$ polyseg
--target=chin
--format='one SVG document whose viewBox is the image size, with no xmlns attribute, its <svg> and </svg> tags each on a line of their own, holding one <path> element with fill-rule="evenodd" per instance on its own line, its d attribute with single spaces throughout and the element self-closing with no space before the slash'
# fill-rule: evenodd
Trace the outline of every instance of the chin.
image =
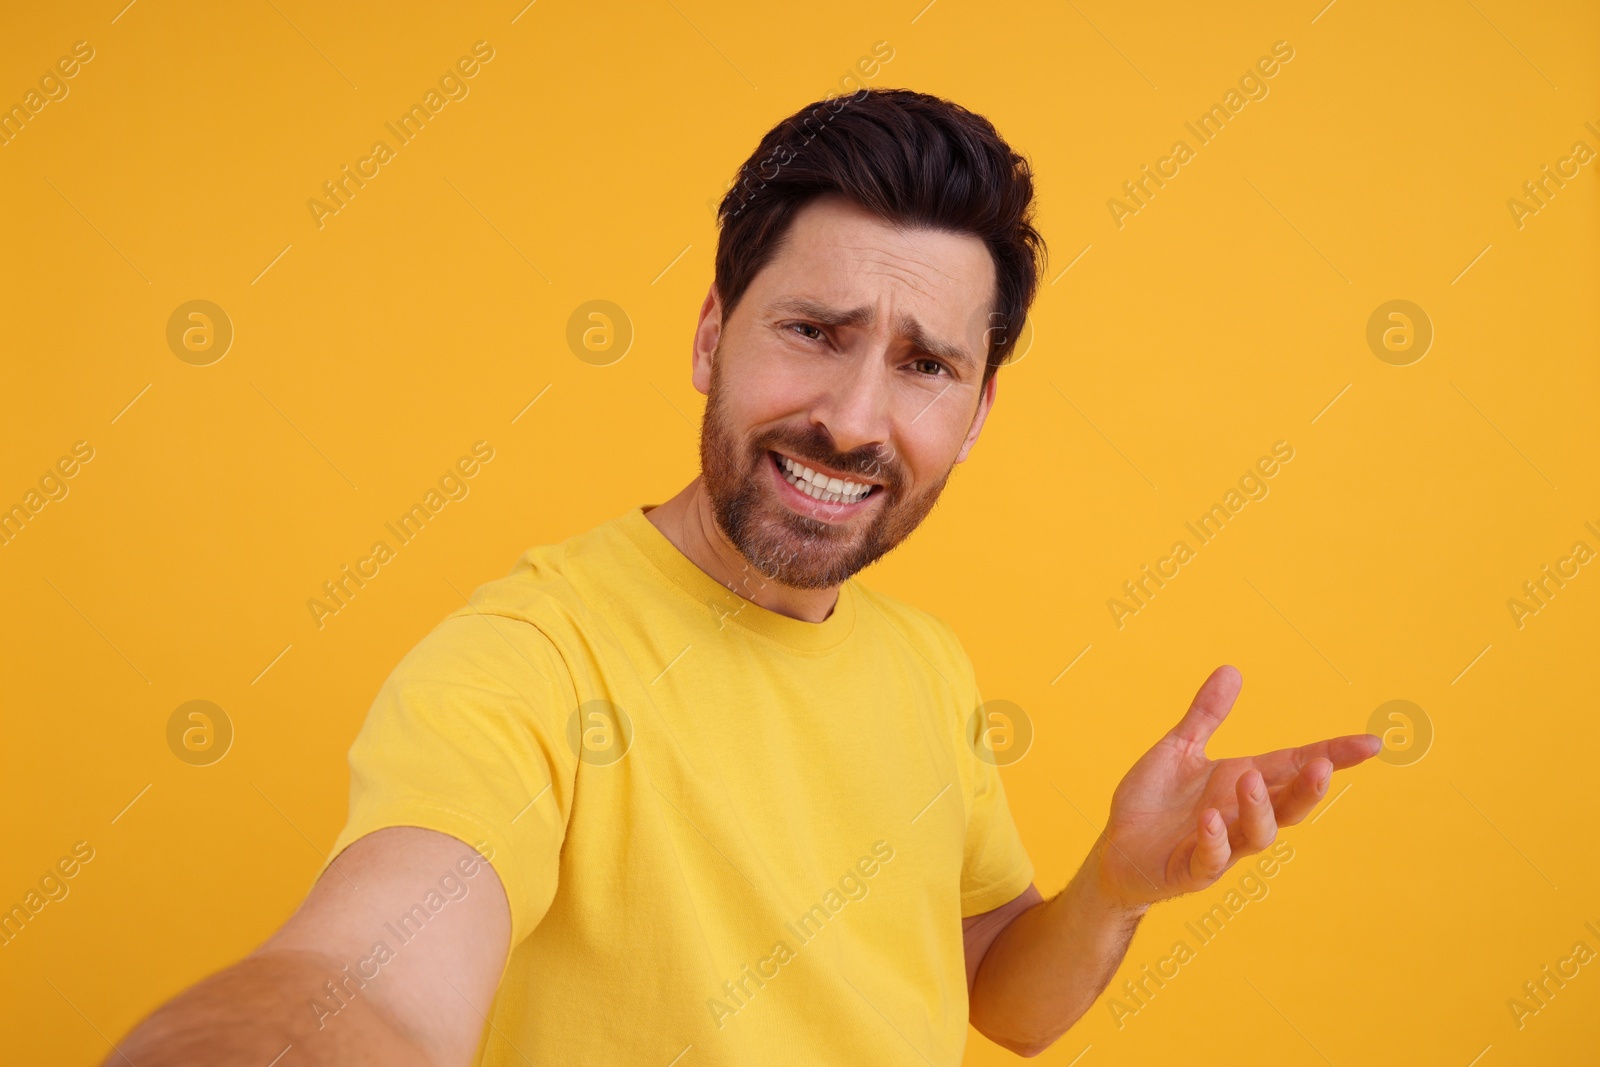
<svg viewBox="0 0 1600 1067">
<path fill-rule="evenodd" d="M 780 506 L 765 513 L 758 522 L 745 524 L 743 538 L 729 538 L 751 566 L 769 580 L 792 588 L 814 590 L 837 586 L 882 557 L 892 546 L 879 543 L 877 523 L 859 530 L 849 529 L 790 512 Z"/>
</svg>

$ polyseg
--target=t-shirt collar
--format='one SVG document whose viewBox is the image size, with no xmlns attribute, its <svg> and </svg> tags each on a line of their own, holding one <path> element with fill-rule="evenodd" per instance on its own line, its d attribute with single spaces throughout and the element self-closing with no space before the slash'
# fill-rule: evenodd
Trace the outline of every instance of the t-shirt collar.
<svg viewBox="0 0 1600 1067">
<path fill-rule="evenodd" d="M 738 625 L 788 647 L 805 652 L 827 651 L 842 643 L 853 631 L 856 612 L 856 597 L 851 580 L 842 583 L 833 612 L 819 624 L 797 619 L 767 609 L 739 595 L 717 581 L 681 552 L 644 514 L 649 505 L 640 505 L 618 517 L 618 525 L 628 538 L 661 573 L 708 611 L 710 618 Z"/>
</svg>

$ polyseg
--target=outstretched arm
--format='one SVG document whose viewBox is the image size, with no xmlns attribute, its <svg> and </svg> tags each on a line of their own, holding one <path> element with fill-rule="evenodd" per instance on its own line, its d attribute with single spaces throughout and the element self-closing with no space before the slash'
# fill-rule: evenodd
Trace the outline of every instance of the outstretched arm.
<svg viewBox="0 0 1600 1067">
<path fill-rule="evenodd" d="M 1210 760 L 1204 746 L 1232 708 L 1243 681 L 1236 669 L 1223 665 L 1209 676 L 1181 721 L 1136 762 L 1114 792 L 1107 825 L 1067 888 L 1047 902 L 1033 889 L 994 912 L 968 919 L 970 1015 L 974 1027 L 1004 1047 L 1031 1057 L 1050 1045 L 1087 1010 L 1119 966 L 1138 923 L 1151 904 L 1211 886 L 1239 859 L 1271 845 L 1279 827 L 1301 822 L 1324 796 L 1333 771 L 1357 765 L 1380 751 L 1382 740 L 1373 734 L 1348 735 L 1252 757 Z"/>
<path fill-rule="evenodd" d="M 430 1067 L 469 1063 L 476 1052 L 509 946 L 510 921 L 503 887 L 489 863 L 464 843 L 442 833 L 415 827 L 394 827 L 374 832 L 354 842 L 325 870 L 300 908 L 265 944 L 239 962 L 201 982 L 157 1009 L 116 1045 L 102 1067 L 176 1067 L 204 1062 L 222 1067 L 265 1067 L 268 1063 L 365 1064 Z"/>
</svg>

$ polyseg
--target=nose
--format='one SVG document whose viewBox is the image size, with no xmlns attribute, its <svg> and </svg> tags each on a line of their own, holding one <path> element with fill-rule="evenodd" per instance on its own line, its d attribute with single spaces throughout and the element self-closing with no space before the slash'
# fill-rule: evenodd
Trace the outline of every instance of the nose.
<svg viewBox="0 0 1600 1067">
<path fill-rule="evenodd" d="M 880 352 L 851 361 L 812 406 L 811 421 L 827 430 L 837 451 L 845 453 L 864 447 L 888 445 L 890 436 L 891 414 L 892 372 Z"/>
</svg>

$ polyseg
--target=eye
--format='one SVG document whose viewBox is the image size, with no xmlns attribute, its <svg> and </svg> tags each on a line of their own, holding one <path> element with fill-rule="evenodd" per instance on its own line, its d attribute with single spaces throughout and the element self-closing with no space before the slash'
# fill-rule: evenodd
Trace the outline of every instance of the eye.
<svg viewBox="0 0 1600 1067">
<path fill-rule="evenodd" d="M 914 361 L 913 365 L 918 367 L 919 369 L 932 367 L 932 371 L 924 370 L 924 372 L 936 377 L 941 370 L 948 375 L 951 373 L 948 367 L 939 360 L 928 357 L 923 357 Z"/>
<path fill-rule="evenodd" d="M 802 322 L 789 324 L 787 328 L 792 330 L 811 331 L 816 335 L 814 336 L 802 334 L 807 340 L 821 340 L 824 336 L 819 328 L 809 323 Z"/>
</svg>

